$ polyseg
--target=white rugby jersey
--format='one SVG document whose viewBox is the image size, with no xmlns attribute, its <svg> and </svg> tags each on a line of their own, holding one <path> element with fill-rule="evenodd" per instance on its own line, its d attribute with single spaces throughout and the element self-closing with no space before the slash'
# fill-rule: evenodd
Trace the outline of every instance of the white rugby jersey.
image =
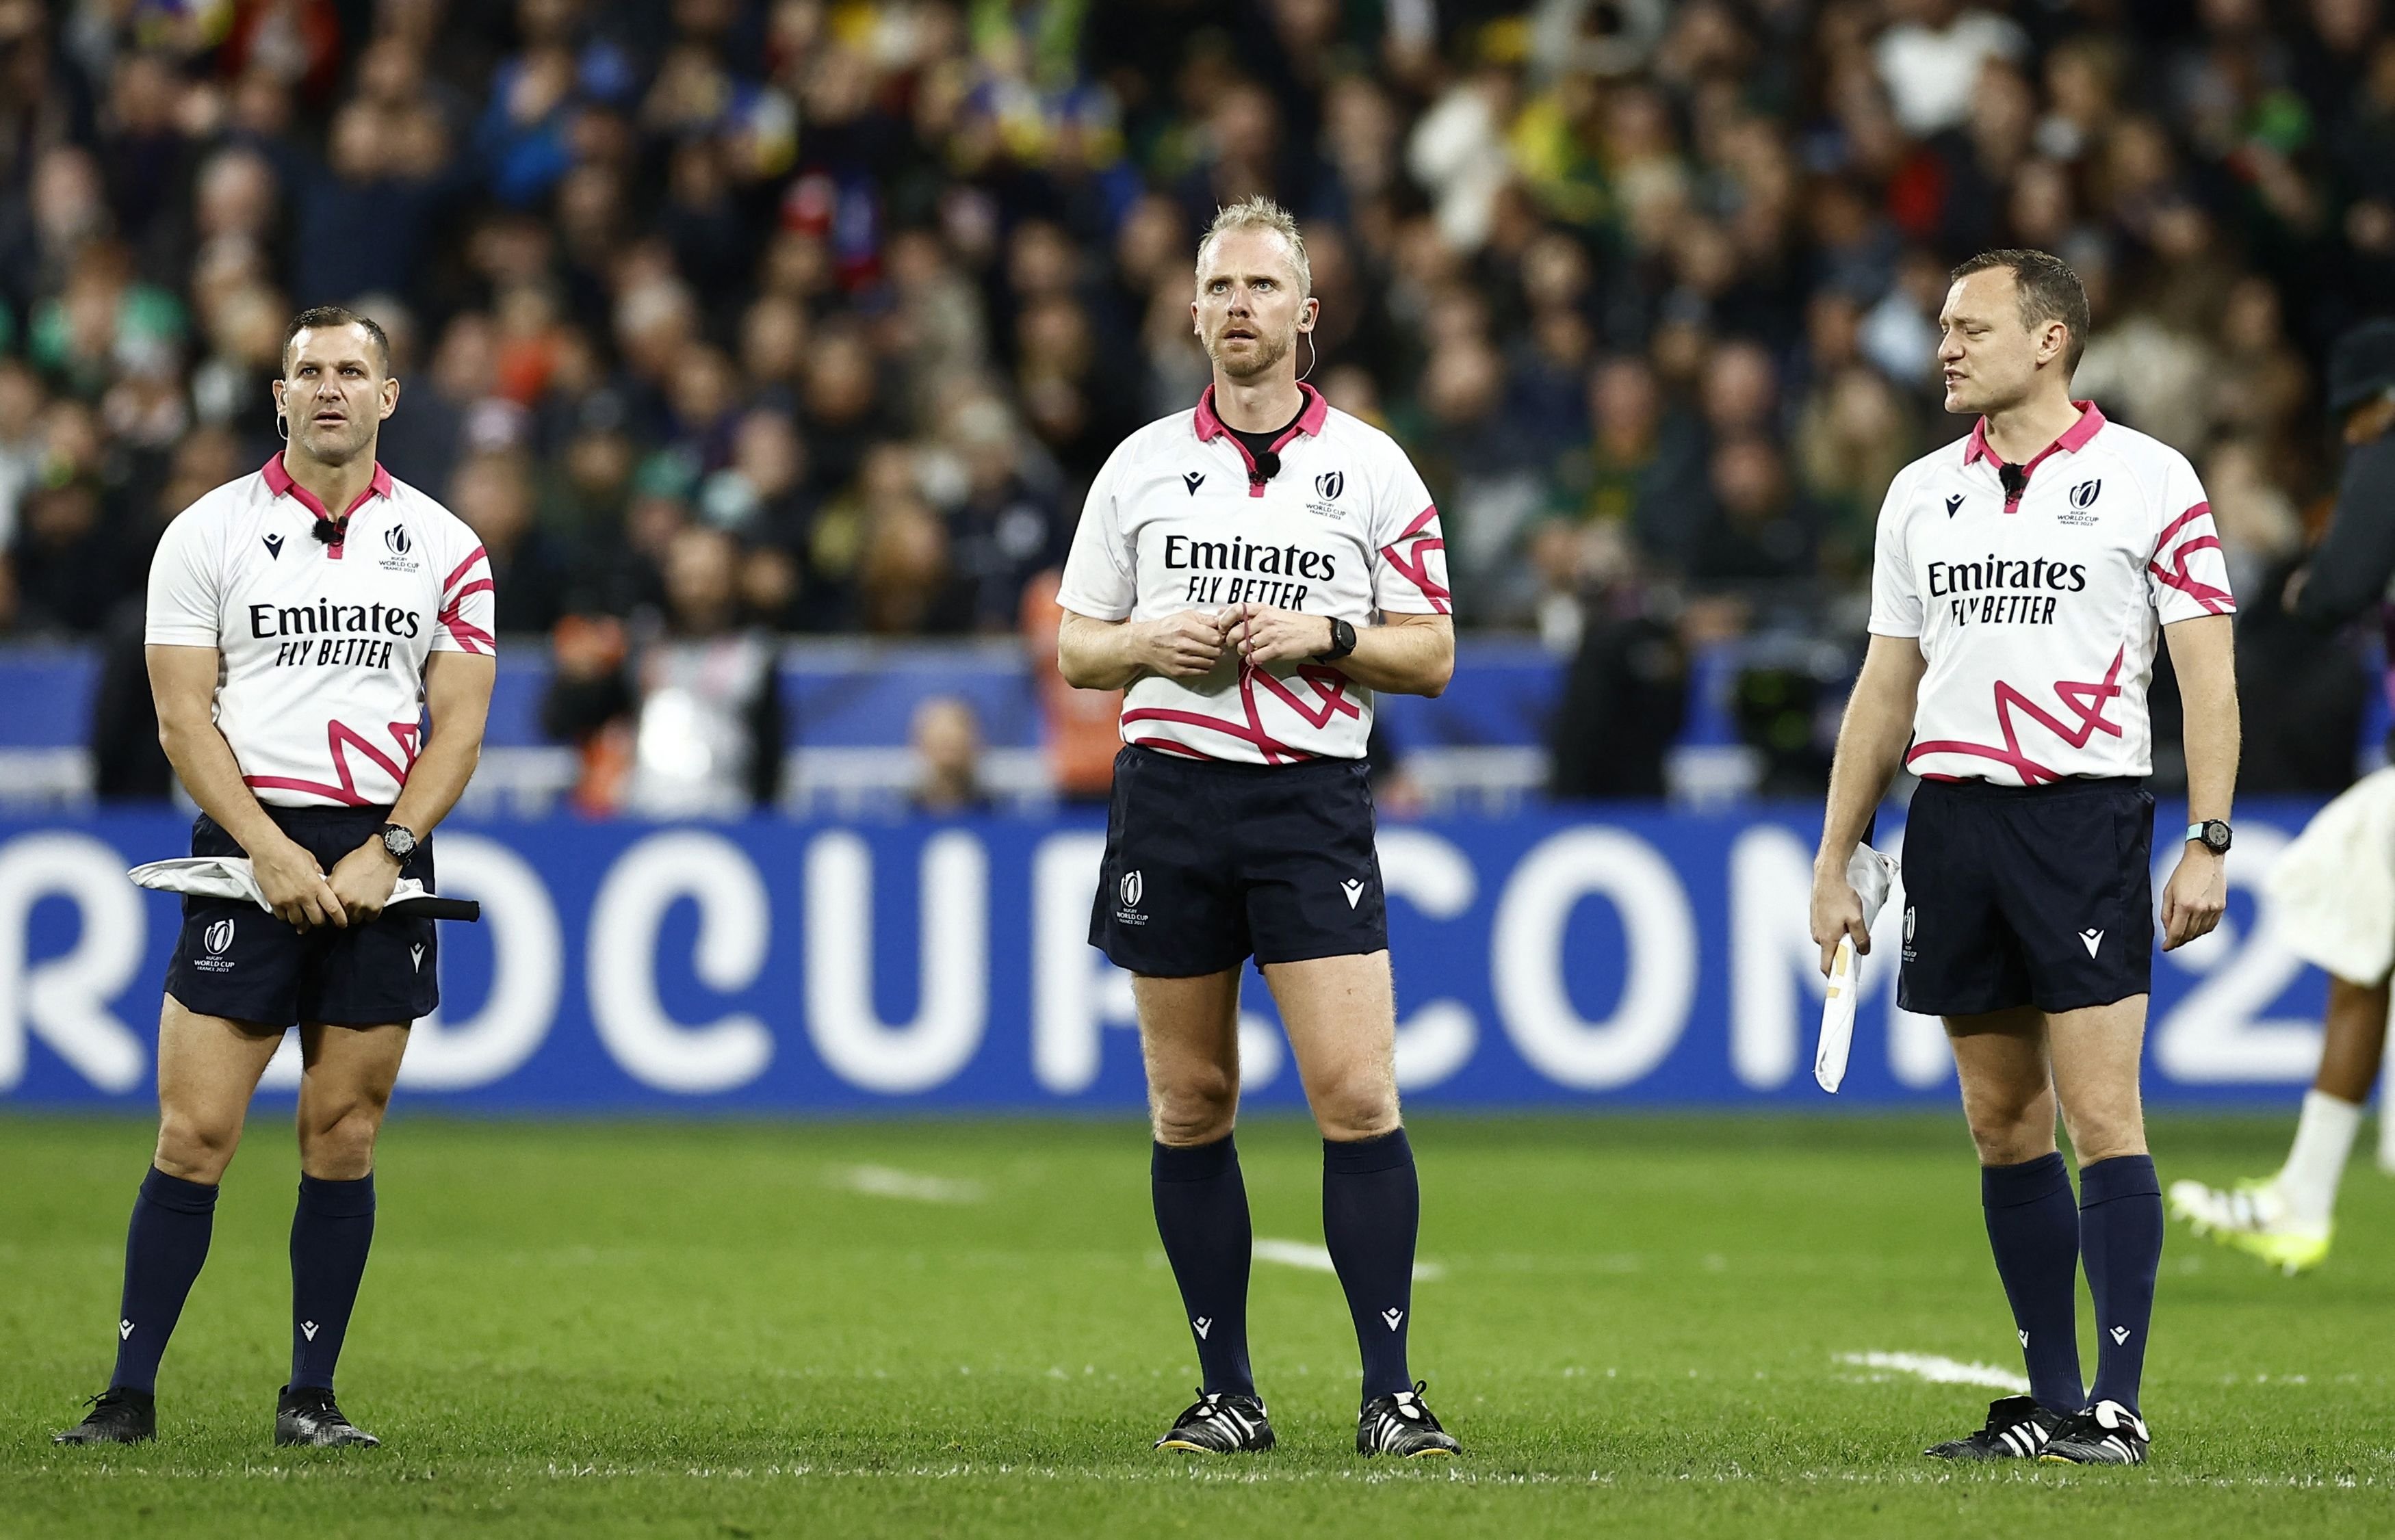
<svg viewBox="0 0 2395 1540">
<path fill-rule="evenodd" d="M 1925 778 L 2037 785 L 2071 777 L 2138 777 L 2150 773 L 2151 733 L 2146 698 L 2161 625 L 2235 610 L 2206 495 L 2187 458 L 2163 442 L 2106 419 L 2092 402 L 2076 402 L 2083 415 L 2063 436 L 2018 469 L 2027 479 L 2017 500 L 2009 498 L 1982 419 L 1965 441 L 1942 447 L 1907 467 L 1891 484 L 1877 524 L 1871 632 L 1918 638 L 1926 662 L 1906 766 Z"/>
<path fill-rule="evenodd" d="M 217 647 L 221 656 L 213 713 L 256 796 L 270 806 L 386 805 L 395 801 L 421 746 L 424 665 L 431 651 L 493 653 L 494 586 L 483 546 L 465 523 L 431 498 L 376 467 L 370 486 L 351 507 L 343 544 L 327 546 L 311 533 L 324 507 L 291 478 L 278 453 L 261 470 L 207 493 L 168 525 L 153 559 L 149 583 L 145 640 L 152 644 Z"/>
<path fill-rule="evenodd" d="M 1281 468 L 1272 480 L 1260 479 L 1247 449 L 1216 416 L 1211 386 L 1195 409 L 1150 423 L 1119 444 L 1092 486 L 1057 597 L 1063 608 L 1096 619 L 1145 621 L 1193 609 L 1218 610 L 1242 601 L 1344 619 L 1361 628 L 1386 612 L 1451 613 L 1443 538 L 1436 510 L 1419 475 L 1393 439 L 1300 385 L 1305 406 L 1294 425 L 1271 444 Z M 1265 764 L 1365 755 L 1373 695 L 1334 665 L 1302 660 L 1250 669 L 1227 651 L 1211 673 L 1185 680 L 1145 675 L 1129 686 L 1119 725 L 1125 742 L 1192 757 Z"/>
</svg>

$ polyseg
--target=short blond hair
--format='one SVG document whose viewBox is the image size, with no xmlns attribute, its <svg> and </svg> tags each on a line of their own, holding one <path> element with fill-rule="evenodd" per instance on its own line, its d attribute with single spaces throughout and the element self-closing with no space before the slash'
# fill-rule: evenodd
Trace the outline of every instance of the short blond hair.
<svg viewBox="0 0 2395 1540">
<path fill-rule="evenodd" d="M 1197 255 L 1197 270 L 1201 270 L 1211 250 L 1223 235 L 1245 228 L 1269 230 L 1281 236 L 1288 248 L 1302 298 L 1311 297 L 1311 270 L 1303 237 L 1294 216 L 1271 198 L 1258 194 L 1221 207 L 1201 239 Z"/>
</svg>

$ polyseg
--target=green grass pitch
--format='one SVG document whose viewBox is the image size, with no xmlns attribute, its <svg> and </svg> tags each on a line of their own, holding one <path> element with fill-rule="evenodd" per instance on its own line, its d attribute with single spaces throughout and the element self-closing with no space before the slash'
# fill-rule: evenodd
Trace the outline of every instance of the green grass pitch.
<svg viewBox="0 0 2395 1540">
<path fill-rule="evenodd" d="M 132 1122 L 0 1117 L 0 1533 L 232 1535 L 1271 1534 L 1407 1536 L 1574 1534 L 2259 1536 L 2395 1533 L 2395 1184 L 2359 1163 L 2348 1182 L 2338 1249 L 2322 1273 L 2290 1283 L 2174 1229 L 2167 1248 L 2145 1401 L 2159 1441 L 2146 1469 L 1952 1468 L 1921 1458 L 1924 1442 L 1975 1428 L 1993 1390 L 1859 1368 L 1842 1355 L 1909 1351 L 2018 1369 L 1959 1118 L 1421 1118 L 1425 1259 L 1440 1270 L 1416 1288 L 1415 1366 L 1468 1452 L 1461 1461 L 1402 1468 L 1354 1455 L 1355 1348 L 1332 1276 L 1260 1260 L 1252 1301 L 1254 1358 L 1283 1442 L 1270 1456 L 1208 1462 L 1147 1447 L 1189 1395 L 1195 1368 L 1148 1211 L 1145 1133 L 1135 1121 L 760 1124 L 392 1122 L 380 1158 L 380 1231 L 340 1378 L 345 1408 L 388 1441 L 380 1452 L 276 1452 L 269 1435 L 288 1335 L 285 1243 L 296 1165 L 289 1133 L 262 1113 L 229 1178 L 210 1258 L 164 1368 L 161 1442 L 127 1451 L 57 1451 L 46 1441 L 106 1375 L 125 1217 L 151 1132 Z M 1259 1237 L 1318 1244 L 1318 1145 L 1302 1122 L 1255 1119 L 1240 1136 Z M 2154 1127 L 2164 1175 L 2224 1178 L 2270 1168 L 2290 1121 L 2169 1118 Z"/>
</svg>

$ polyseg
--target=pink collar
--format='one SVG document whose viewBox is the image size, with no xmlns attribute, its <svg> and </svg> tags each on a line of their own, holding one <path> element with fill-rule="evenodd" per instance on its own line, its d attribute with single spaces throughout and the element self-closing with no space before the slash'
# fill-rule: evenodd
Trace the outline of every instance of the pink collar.
<svg viewBox="0 0 2395 1540">
<path fill-rule="evenodd" d="M 1297 434 L 1319 436 L 1330 408 L 1326 399 L 1311 386 L 1301 383 L 1297 386 L 1305 402 L 1294 423 L 1269 446 L 1277 453 Z M 1200 442 L 1233 435 L 1215 410 L 1213 387 L 1210 383 L 1196 408 L 1195 428 Z"/>
<path fill-rule="evenodd" d="M 1245 441 L 1230 430 L 1214 409 L 1214 388 L 1210 383 L 1195 410 L 1195 428 L 1200 443 L 1227 437 L 1247 465 L 1250 496 L 1263 496 L 1265 480 Z M 1297 435 L 1319 436 L 1330 409 L 1326 399 L 1313 388 L 1301 382 L 1298 387 L 1304 403 L 1295 421 L 1274 440 L 1267 450 L 1277 456 Z"/>
<path fill-rule="evenodd" d="M 2098 407 L 2091 401 L 2071 402 L 2082 410 L 2079 419 L 2052 443 L 2033 456 L 2022 468 L 2025 475 L 2057 451 L 2076 453 L 2084 447 L 2107 421 Z M 2001 470 L 2006 465 L 1992 449 L 1986 437 L 1986 420 L 1983 416 L 1975 423 L 1963 463 L 1967 466 L 1983 458 Z"/>
<path fill-rule="evenodd" d="M 317 517 L 329 520 L 333 517 L 315 494 L 296 481 L 287 469 L 281 452 L 277 452 L 262 467 L 262 474 L 273 496 L 292 496 Z M 393 490 L 392 479 L 377 460 L 369 483 L 335 521 L 345 525 L 349 518 L 371 496 L 391 497 Z"/>
</svg>

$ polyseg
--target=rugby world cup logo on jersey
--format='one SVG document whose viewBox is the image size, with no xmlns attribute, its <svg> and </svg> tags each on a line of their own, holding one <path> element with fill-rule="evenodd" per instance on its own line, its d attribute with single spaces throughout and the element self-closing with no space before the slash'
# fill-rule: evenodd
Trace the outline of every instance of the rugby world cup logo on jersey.
<svg viewBox="0 0 2395 1540">
<path fill-rule="evenodd" d="M 2102 483 L 2100 479 L 2092 479 L 2072 485 L 2068 495 L 2069 510 L 2058 516 L 2058 522 L 2068 525 L 2080 526 L 2092 525 L 2096 520 L 2095 507 L 2099 496 Z"/>
<path fill-rule="evenodd" d="M 192 958 L 192 965 L 195 970 L 218 973 L 229 970 L 233 965 L 233 959 L 228 955 L 235 936 L 236 921 L 229 917 L 211 922 L 202 932 L 201 941 L 206 955 Z"/>
<path fill-rule="evenodd" d="M 1133 869 L 1123 874 L 1118 883 L 1118 906 L 1115 915 L 1118 923 L 1130 926 L 1145 926 L 1148 917 L 1140 908 L 1144 894 L 1144 877 L 1141 870 Z"/>
<path fill-rule="evenodd" d="M 394 523 L 384 531 L 383 541 L 390 554 L 377 563 L 386 571 L 413 573 L 418 570 L 419 563 L 413 554 L 415 542 L 404 525 Z"/>
<path fill-rule="evenodd" d="M 1317 500 L 1307 504 L 1309 511 L 1321 516 L 1332 518 L 1342 517 L 1344 511 L 1336 505 L 1343 490 L 1343 472 L 1335 470 L 1317 475 L 1314 480 L 1313 485 Z"/>
</svg>

